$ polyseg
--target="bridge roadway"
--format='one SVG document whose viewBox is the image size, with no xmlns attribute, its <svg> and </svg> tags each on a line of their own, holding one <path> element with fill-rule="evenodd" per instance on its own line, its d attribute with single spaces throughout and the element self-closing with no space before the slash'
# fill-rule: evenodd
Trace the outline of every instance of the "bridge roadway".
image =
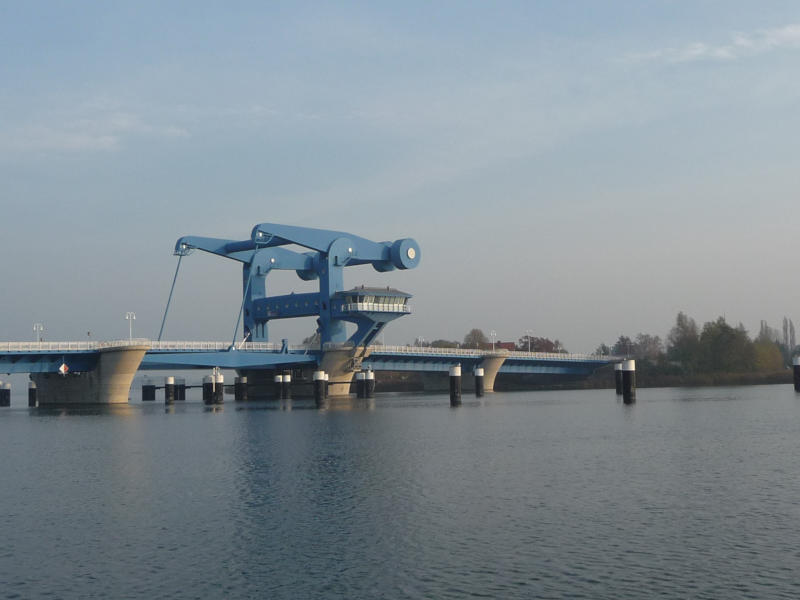
<svg viewBox="0 0 800 600">
<path fill-rule="evenodd" d="M 229 342 L 201 341 L 153 341 L 145 339 L 134 339 L 103 342 L 89 341 L 45 342 L 0 342 L 0 373 L 56 373 L 62 364 L 67 364 L 71 372 L 86 372 L 96 368 L 101 352 L 129 347 L 148 347 L 138 370 L 201 369 L 215 367 L 237 369 L 272 369 L 319 365 L 322 353 L 318 346 L 295 345 L 271 343 L 244 343 L 232 348 Z M 487 360 L 501 360 L 498 373 L 514 373 L 588 375 L 598 368 L 619 361 L 620 357 L 579 354 L 498 351 L 473 349 L 371 345 L 364 351 L 356 351 L 356 366 L 377 371 L 415 371 L 446 372 L 450 366 L 460 363 L 467 373 Z M 326 345 L 324 350 L 341 349 L 342 345 Z"/>
</svg>

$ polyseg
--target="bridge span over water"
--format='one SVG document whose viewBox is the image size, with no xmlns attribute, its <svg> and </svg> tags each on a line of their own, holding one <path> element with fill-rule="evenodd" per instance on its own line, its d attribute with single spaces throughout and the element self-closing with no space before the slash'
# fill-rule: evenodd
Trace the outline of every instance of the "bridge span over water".
<svg viewBox="0 0 800 600">
<path fill-rule="evenodd" d="M 313 371 L 324 371 L 329 377 L 329 393 L 333 396 L 348 394 L 356 372 L 367 371 L 398 371 L 445 372 L 457 364 L 468 372 L 482 368 L 486 390 L 491 392 L 497 373 L 523 373 L 582 377 L 619 358 L 588 355 L 531 353 L 487 350 L 375 345 L 386 325 L 411 313 L 409 293 L 390 287 L 344 287 L 345 271 L 369 267 L 378 273 L 401 272 L 418 267 L 423 253 L 413 237 L 378 242 L 348 232 L 259 222 L 244 240 L 185 235 L 176 241 L 174 252 L 178 259 L 158 338 L 104 342 L 0 342 L 0 373 L 30 373 L 44 403 L 126 402 L 133 377 L 138 370 L 160 370 L 228 368 L 246 376 L 248 388 L 263 388 L 277 371 L 291 370 L 302 380 L 310 380 Z M 182 260 L 196 251 L 224 257 L 242 270 L 242 300 L 230 342 L 179 342 L 161 341 Z M 278 344 L 269 339 L 269 324 L 276 319 L 290 319 L 315 316 L 317 346 L 292 346 L 285 340 Z M 300 280 L 311 283 L 311 292 L 269 295 L 268 276 L 275 270 L 294 271 Z"/>
<path fill-rule="evenodd" d="M 84 378 L 82 397 L 98 401 L 127 401 L 132 378 L 138 370 L 235 369 L 264 384 L 274 373 L 292 370 L 300 375 L 299 380 L 310 379 L 311 372 L 318 369 L 334 356 L 347 363 L 339 369 L 352 374 L 360 370 L 445 373 L 451 366 L 460 365 L 468 374 L 478 368 L 484 369 L 486 390 L 491 392 L 497 373 L 512 373 L 561 375 L 573 378 L 587 376 L 600 367 L 621 360 L 616 357 L 582 354 L 548 353 L 428 347 L 372 345 L 355 349 L 351 344 L 293 345 L 286 343 L 244 342 L 234 346 L 227 342 L 211 341 L 153 341 L 144 339 L 101 342 L 79 341 L 53 342 L 0 342 L 0 373 L 28 373 L 42 389 L 41 396 L 46 403 L 46 389 L 53 395 L 56 387 L 79 387 L 78 379 Z M 347 389 L 339 393 L 349 393 L 350 377 L 346 382 Z"/>
</svg>

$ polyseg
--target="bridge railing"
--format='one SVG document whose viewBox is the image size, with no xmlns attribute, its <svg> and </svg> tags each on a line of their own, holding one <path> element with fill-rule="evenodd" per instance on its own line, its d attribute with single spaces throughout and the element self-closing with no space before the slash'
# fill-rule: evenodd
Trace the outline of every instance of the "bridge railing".
<svg viewBox="0 0 800 600">
<path fill-rule="evenodd" d="M 146 339 L 141 339 L 136 338 L 132 339 L 105 341 L 54 341 L 32 342 L 0 342 L 0 352 L 77 352 L 96 351 L 109 348 L 135 346 L 150 345 L 150 341 Z"/>
<path fill-rule="evenodd" d="M 540 352 L 510 351 L 508 358 L 539 358 L 551 360 L 594 360 L 608 362 L 622 361 L 622 357 L 584 353 L 552 353 Z"/>
<path fill-rule="evenodd" d="M 483 356 L 493 352 L 497 353 L 506 351 L 494 350 L 431 347 L 423 346 L 395 346 L 374 345 L 370 346 L 372 353 L 382 352 L 395 354 L 426 355 Z M 574 361 L 578 360 L 599 360 L 611 362 L 622 359 L 621 357 L 576 353 L 571 354 L 557 353 L 508 351 L 506 359 L 521 358 Z"/>
<path fill-rule="evenodd" d="M 225 351 L 229 350 L 231 346 L 230 342 L 208 341 L 154 341 L 150 343 L 152 350 L 171 351 Z M 242 342 L 235 344 L 235 349 L 239 351 L 264 352 L 279 352 L 283 347 L 281 343 L 265 342 Z M 299 351 L 318 350 L 320 346 L 294 345 L 289 345 L 287 350 L 294 351 Z"/>
<path fill-rule="evenodd" d="M 343 305 L 341 310 L 344 312 L 385 312 L 410 313 L 411 311 L 410 307 L 402 304 L 364 303 L 348 303 Z"/>
<path fill-rule="evenodd" d="M 42 342 L 0 342 L 0 352 L 85 352 L 120 347 L 145 345 L 156 351 L 227 351 L 231 346 L 229 342 L 211 341 L 153 341 L 146 339 L 124 339 L 109 341 L 64 341 Z M 462 357 L 483 357 L 493 352 L 504 355 L 507 359 L 539 359 L 569 361 L 583 360 L 609 362 L 622 361 L 623 357 L 588 354 L 574 354 L 512 351 L 416 346 L 382 345 L 370 345 L 371 352 L 377 354 L 382 353 L 420 356 L 431 355 Z M 236 350 L 254 352 L 280 352 L 283 344 L 268 342 L 244 342 L 236 345 Z M 289 345 L 288 350 L 295 352 L 319 351 L 319 344 L 316 345 Z M 349 346 L 345 344 L 326 344 L 326 350 Z"/>
<path fill-rule="evenodd" d="M 482 350 L 472 349 L 447 348 L 420 346 L 403 346 L 381 345 L 371 345 L 370 348 L 373 354 L 382 352 L 394 354 L 427 355 L 437 354 L 438 355 L 479 356 L 483 356 L 487 352 Z"/>
</svg>

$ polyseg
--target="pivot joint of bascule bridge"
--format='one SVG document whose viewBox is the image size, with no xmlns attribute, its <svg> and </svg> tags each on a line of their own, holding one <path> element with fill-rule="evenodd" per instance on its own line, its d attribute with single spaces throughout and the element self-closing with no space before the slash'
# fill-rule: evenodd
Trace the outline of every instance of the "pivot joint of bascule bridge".
<svg viewBox="0 0 800 600">
<path fill-rule="evenodd" d="M 316 336 L 320 345 L 318 366 L 329 375 L 329 394 L 334 395 L 347 394 L 354 375 L 369 352 L 368 348 L 392 320 L 410 313 L 408 301 L 412 295 L 390 287 L 357 287 L 345 289 L 344 274 L 347 268 L 366 265 L 381 273 L 415 268 L 420 263 L 421 253 L 418 243 L 411 238 L 377 242 L 345 232 L 268 223 L 254 225 L 248 239 L 242 240 L 189 236 L 178 238 L 175 247 L 179 270 L 181 259 L 197 249 L 241 263 L 243 292 L 241 305 L 231 346 L 236 346 L 241 323 L 243 342 L 269 342 L 269 323 L 274 320 L 316 316 Z M 293 271 L 302 281 L 318 281 L 314 292 L 268 295 L 268 275 L 278 270 Z M 242 371 L 251 386 L 262 380 L 267 384 L 270 372 Z M 348 337 L 346 326 L 348 322 L 356 327 Z M 164 322 L 170 306 L 168 301 Z"/>
</svg>

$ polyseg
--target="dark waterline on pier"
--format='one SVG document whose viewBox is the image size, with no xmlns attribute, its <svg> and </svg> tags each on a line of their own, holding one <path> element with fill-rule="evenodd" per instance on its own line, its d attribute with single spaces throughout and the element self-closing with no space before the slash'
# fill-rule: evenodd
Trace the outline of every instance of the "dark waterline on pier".
<svg viewBox="0 0 800 600">
<path fill-rule="evenodd" d="M 215 410 L 193 401 L 166 408 L 160 403 L 101 409 L 39 410 L 16 407 L 0 411 L 0 597 L 347 598 L 579 597 L 590 598 L 798 598 L 800 557 L 800 397 L 786 386 L 640 390 L 637 404 L 625 407 L 610 390 L 491 394 L 452 410 L 447 395 L 388 395 L 315 410 L 311 401 L 238 405 L 230 401 Z"/>
</svg>

